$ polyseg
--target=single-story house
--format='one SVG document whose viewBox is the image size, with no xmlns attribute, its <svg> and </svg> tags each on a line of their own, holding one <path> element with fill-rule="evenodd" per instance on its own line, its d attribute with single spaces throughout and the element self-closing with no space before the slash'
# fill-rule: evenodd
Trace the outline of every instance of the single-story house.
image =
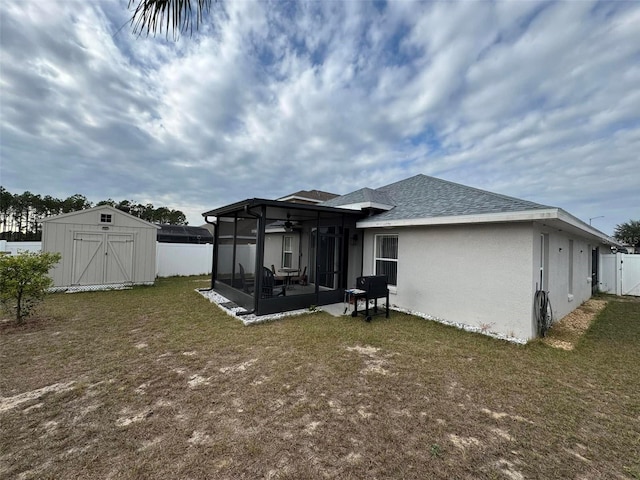
<svg viewBox="0 0 640 480">
<path fill-rule="evenodd" d="M 599 248 L 615 244 L 615 240 L 561 209 L 482 190 L 423 175 L 416 176 L 375 189 L 365 188 L 315 204 L 307 204 L 252 198 L 206 212 L 204 218 L 215 223 L 212 288 L 249 311 L 259 315 L 344 301 L 344 289 L 354 287 L 356 278 L 363 275 L 387 275 L 392 307 L 526 341 L 538 335 L 533 302 L 537 290 L 546 291 L 556 319 L 563 317 L 589 298 L 597 283 L 597 257 Z M 281 275 L 296 269 L 297 278 L 306 269 L 306 279 L 280 292 L 264 274 L 265 269 L 273 271 L 272 264 Z M 291 269 L 282 268 L 290 260 Z"/>
</svg>

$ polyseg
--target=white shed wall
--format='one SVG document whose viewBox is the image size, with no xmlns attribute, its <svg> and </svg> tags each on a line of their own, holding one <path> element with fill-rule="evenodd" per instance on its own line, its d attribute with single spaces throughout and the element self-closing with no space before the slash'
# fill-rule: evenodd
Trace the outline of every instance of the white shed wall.
<svg viewBox="0 0 640 480">
<path fill-rule="evenodd" d="M 48 252 L 57 252 L 62 255 L 62 259 L 52 270 L 50 274 L 54 282 L 54 287 L 67 287 L 73 285 L 74 237 L 77 232 L 89 232 L 99 234 L 114 234 L 121 233 L 132 234 L 134 239 L 133 248 L 132 284 L 146 284 L 154 282 L 156 271 L 156 227 L 142 222 L 114 209 L 105 209 L 104 212 L 112 214 L 113 222 L 107 225 L 99 223 L 101 209 L 99 207 L 74 214 L 64 215 L 43 221 L 43 227 L 42 250 Z"/>
<path fill-rule="evenodd" d="M 469 225 L 425 227 L 410 227 L 395 229 L 366 229 L 364 245 L 364 275 L 374 273 L 373 255 L 375 234 L 399 234 L 398 284 L 396 293 L 391 295 L 390 304 L 454 322 L 461 323 L 522 339 L 528 339 L 534 336 L 532 309 L 533 293 L 531 286 L 533 275 L 532 259 L 533 255 L 531 224 Z"/>
</svg>

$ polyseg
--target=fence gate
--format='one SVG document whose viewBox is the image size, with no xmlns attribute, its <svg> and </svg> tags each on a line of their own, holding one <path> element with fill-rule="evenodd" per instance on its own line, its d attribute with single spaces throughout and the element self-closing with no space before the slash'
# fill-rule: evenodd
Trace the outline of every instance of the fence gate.
<svg viewBox="0 0 640 480">
<path fill-rule="evenodd" d="M 622 254 L 622 271 L 621 294 L 624 295 L 629 295 L 640 296 L 640 255 Z"/>
<path fill-rule="evenodd" d="M 72 285 L 96 285 L 120 283 L 127 283 L 132 281 L 133 265 L 133 234 L 96 233 L 92 232 L 75 232 L 74 237 L 73 268 Z"/>
<path fill-rule="evenodd" d="M 620 295 L 629 295 L 640 296 L 640 255 L 616 253 L 617 254 L 606 254 L 600 255 L 600 274 L 599 287 L 602 292 Z"/>
</svg>

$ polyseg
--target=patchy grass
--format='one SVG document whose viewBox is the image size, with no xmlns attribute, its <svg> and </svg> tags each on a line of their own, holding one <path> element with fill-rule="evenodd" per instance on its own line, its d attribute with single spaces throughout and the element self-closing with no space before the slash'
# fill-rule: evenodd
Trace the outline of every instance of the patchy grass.
<svg viewBox="0 0 640 480">
<path fill-rule="evenodd" d="M 570 353 L 537 341 L 522 347 L 395 312 L 390 319 L 368 323 L 348 317 L 336 318 L 320 313 L 246 328 L 193 291 L 207 281 L 191 278 L 161 279 L 156 286 L 123 291 L 49 295 L 35 322 L 17 329 L 5 324 L 0 330 L 0 478 L 32 479 L 87 478 L 141 479 L 170 478 L 270 478 L 274 479 L 359 478 L 640 478 L 640 302 L 610 301 Z"/>
<path fill-rule="evenodd" d="M 591 298 L 553 325 L 547 334 L 543 341 L 550 346 L 567 350 L 573 350 L 577 343 L 588 329 L 597 316 L 607 305 L 607 300 L 602 298 Z"/>
</svg>

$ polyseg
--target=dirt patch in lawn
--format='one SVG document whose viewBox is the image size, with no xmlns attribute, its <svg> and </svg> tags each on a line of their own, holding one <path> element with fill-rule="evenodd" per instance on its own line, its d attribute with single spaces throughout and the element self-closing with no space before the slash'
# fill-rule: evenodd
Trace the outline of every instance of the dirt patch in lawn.
<svg viewBox="0 0 640 480">
<path fill-rule="evenodd" d="M 597 299 L 589 299 L 576 309 L 564 317 L 558 322 L 554 324 L 543 341 L 552 347 L 570 351 L 574 349 L 577 342 L 588 329 L 596 317 L 607 305 L 607 300 Z"/>
<path fill-rule="evenodd" d="M 15 318 L 4 317 L 0 316 L 0 334 L 21 333 L 40 330 L 46 327 L 48 323 L 51 323 L 52 319 L 42 316 L 34 315 L 25 319 L 20 323 L 16 322 Z M 0 315 L 2 315 L 1 311 Z"/>
<path fill-rule="evenodd" d="M 0 333 L 0 417 L 0 478 L 33 479 L 81 478 L 146 479 L 303 479 L 307 480 L 393 478 L 417 479 L 636 478 L 639 474 L 637 434 L 640 429 L 640 370 L 640 304 L 611 299 L 571 355 L 536 341 L 522 347 L 395 312 L 388 321 L 370 323 L 318 313 L 247 328 L 193 291 L 193 278 L 159 279 L 155 287 L 118 291 L 48 296 L 43 314 L 52 319 L 36 328 Z"/>
<path fill-rule="evenodd" d="M 58 383 L 46 386 L 39 389 L 33 390 L 9 397 L 0 397 L 0 413 L 17 407 L 24 403 L 41 398 L 46 394 L 64 392 L 72 389 L 75 382 L 71 381 L 66 383 Z"/>
</svg>

